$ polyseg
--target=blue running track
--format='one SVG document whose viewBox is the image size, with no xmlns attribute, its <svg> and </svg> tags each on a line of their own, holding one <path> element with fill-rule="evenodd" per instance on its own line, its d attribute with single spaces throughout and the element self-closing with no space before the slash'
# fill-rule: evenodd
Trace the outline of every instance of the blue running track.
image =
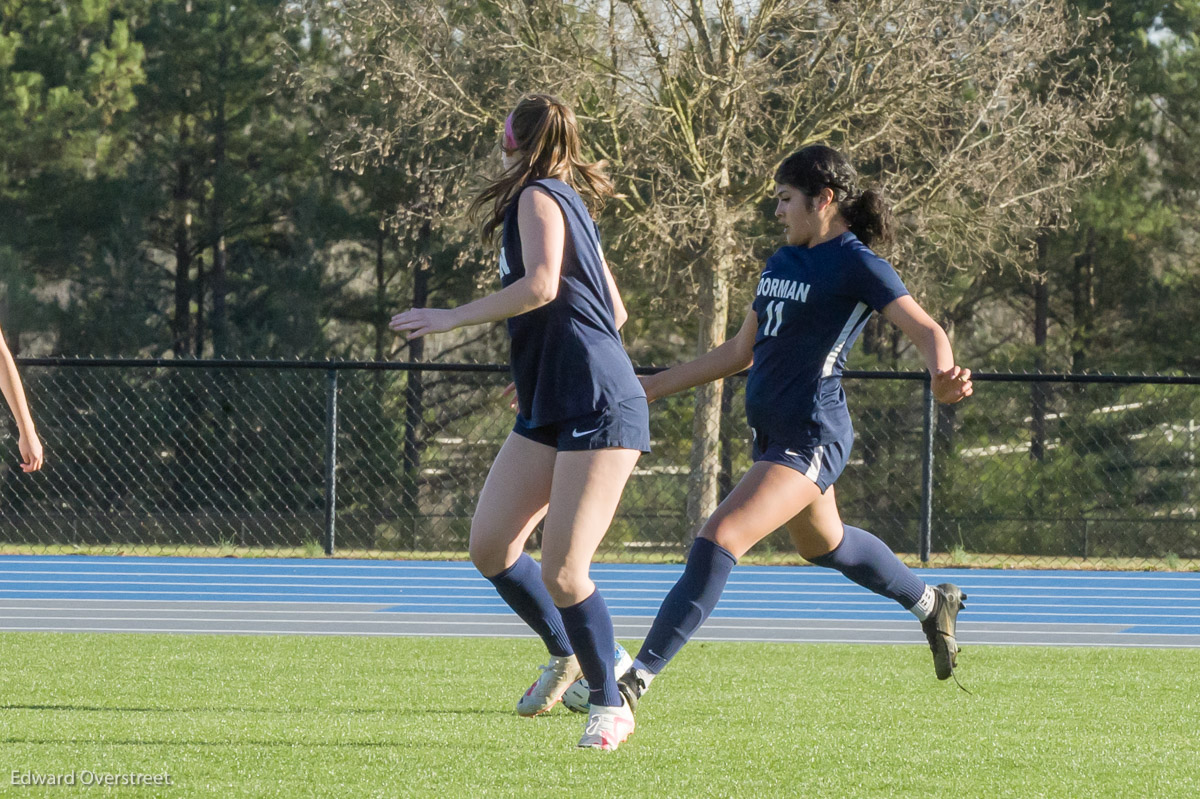
<svg viewBox="0 0 1200 799">
<path fill-rule="evenodd" d="M 507 636 L 531 635 L 469 563 L 329 560 L 144 558 L 138 557 L 0 556 L 0 630 L 335 635 Z M 1200 574 L 1046 571 L 920 570 L 926 582 L 956 582 L 970 596 L 959 623 L 959 640 L 964 644 L 1147 647 L 1200 647 Z M 746 566 L 736 568 L 722 600 L 696 640 L 895 643 L 925 642 L 912 615 L 831 571 L 815 568 Z M 606 598 L 621 638 L 640 639 L 682 566 L 600 564 L 592 572 Z"/>
</svg>

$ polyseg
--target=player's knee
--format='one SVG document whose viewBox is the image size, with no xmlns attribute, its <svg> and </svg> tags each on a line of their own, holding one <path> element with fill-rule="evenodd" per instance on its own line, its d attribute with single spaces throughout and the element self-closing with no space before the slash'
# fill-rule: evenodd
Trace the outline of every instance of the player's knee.
<svg viewBox="0 0 1200 799">
<path fill-rule="evenodd" d="M 469 552 L 471 561 L 477 570 L 484 576 L 493 576 L 503 570 L 495 568 L 495 558 L 491 557 L 488 553 L 479 551 L 472 547 Z"/>
<path fill-rule="evenodd" d="M 479 572 L 485 576 L 493 576 L 503 571 L 506 567 L 506 549 L 502 547 L 497 547 L 484 536 L 476 536 L 476 530 L 473 525 L 468 549 L 470 559 Z"/>
<path fill-rule="evenodd" d="M 585 599 L 590 592 L 590 581 L 585 573 L 581 574 L 565 567 L 557 567 L 543 562 L 542 573 L 542 578 L 546 588 L 556 605 L 563 607 L 574 604 Z"/>
<path fill-rule="evenodd" d="M 714 515 L 705 524 L 698 535 L 715 543 L 733 554 L 736 558 L 741 556 L 743 547 L 744 531 L 727 517 L 718 517 Z"/>
</svg>

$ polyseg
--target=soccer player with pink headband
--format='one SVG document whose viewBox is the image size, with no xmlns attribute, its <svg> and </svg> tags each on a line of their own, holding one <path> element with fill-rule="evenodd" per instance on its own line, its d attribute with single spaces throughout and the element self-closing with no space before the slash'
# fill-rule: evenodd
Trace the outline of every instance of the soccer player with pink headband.
<svg viewBox="0 0 1200 799">
<path fill-rule="evenodd" d="M 601 164 L 584 162 L 575 115 L 564 103 L 546 94 L 523 97 L 505 121 L 501 174 L 473 201 L 472 214 L 487 210 L 482 233 L 489 240 L 500 234 L 499 276 L 502 290 L 453 309 L 411 309 L 392 318 L 390 328 L 411 338 L 505 319 L 511 338 L 511 363 L 519 414 L 485 481 L 472 524 L 469 544 L 472 561 L 514 611 L 542 638 L 551 656 L 541 675 L 518 702 L 518 714 L 532 716 L 548 711 L 579 676 L 588 679 L 591 705 L 580 747 L 614 750 L 632 733 L 635 719 L 617 687 L 613 659 L 615 643 L 610 612 L 589 575 L 591 559 L 608 529 L 626 483 L 641 453 L 649 451 L 648 403 L 618 333 L 627 316 L 611 272 L 604 259 L 597 228 L 580 191 L 596 204 L 613 191 Z M 528 538 L 544 518 L 541 565 L 522 550 Z"/>
</svg>

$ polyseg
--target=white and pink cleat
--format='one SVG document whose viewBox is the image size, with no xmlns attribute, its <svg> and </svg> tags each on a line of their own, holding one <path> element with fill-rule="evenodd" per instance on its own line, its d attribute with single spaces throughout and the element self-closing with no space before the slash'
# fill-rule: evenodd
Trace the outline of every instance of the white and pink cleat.
<svg viewBox="0 0 1200 799">
<path fill-rule="evenodd" d="M 584 734 L 577 745 L 581 748 L 591 748 L 609 751 L 616 750 L 620 744 L 624 742 L 634 730 L 635 726 L 634 716 L 627 703 L 623 701 L 621 707 L 591 706 Z"/>
</svg>

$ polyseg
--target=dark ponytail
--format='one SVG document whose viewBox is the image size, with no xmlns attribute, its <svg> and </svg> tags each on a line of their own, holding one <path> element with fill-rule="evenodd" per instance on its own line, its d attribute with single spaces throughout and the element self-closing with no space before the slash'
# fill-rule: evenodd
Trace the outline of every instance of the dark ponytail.
<svg viewBox="0 0 1200 799">
<path fill-rule="evenodd" d="M 890 208 L 879 193 L 873 190 L 866 190 L 846 206 L 840 207 L 840 212 L 852 232 L 866 245 L 891 243 L 894 236 L 894 221 Z"/>
<path fill-rule="evenodd" d="M 813 145 L 804 148 L 789 156 L 780 164 L 775 175 L 775 182 L 796 188 L 809 197 L 814 197 L 827 187 L 831 190 L 840 213 L 852 233 L 868 246 L 888 243 L 892 240 L 894 227 L 892 214 L 881 194 L 873 190 L 862 191 L 858 185 L 858 176 L 850 162 L 835 149 L 822 145 Z"/>
</svg>

